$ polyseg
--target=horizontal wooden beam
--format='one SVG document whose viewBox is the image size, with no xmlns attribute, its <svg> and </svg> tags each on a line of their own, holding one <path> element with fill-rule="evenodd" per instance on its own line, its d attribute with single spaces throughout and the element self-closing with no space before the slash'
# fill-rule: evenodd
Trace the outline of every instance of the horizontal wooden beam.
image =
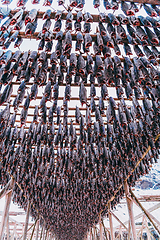
<svg viewBox="0 0 160 240">
<path fill-rule="evenodd" d="M 132 191 L 133 190 L 129 189 L 131 196 L 133 199 L 138 205 L 147 217 L 154 227 L 160 236 L 160 231 L 153 221 L 149 214 L 148 215 L 148 211 L 146 211 L 146 210 L 139 201 L 135 195 Z"/>
<path fill-rule="evenodd" d="M 36 40 L 39 33 L 40 32 L 35 32 L 34 34 L 30 35 L 26 35 L 25 32 L 19 32 L 19 36 L 25 39 L 34 39 Z M 90 34 L 91 38 L 92 36 L 92 40 L 94 43 L 97 39 L 97 35 L 95 34 Z M 76 38 L 77 34 L 75 33 L 76 34 L 71 34 L 72 38 L 72 41 L 76 41 Z M 129 43 L 127 38 L 123 39 L 122 38 L 123 45 L 124 43 L 131 44 Z M 56 33 L 53 32 L 54 39 L 56 37 Z M 136 44 L 141 46 L 137 40 Z M 62 39 L 66 38 L 65 37 L 65 34 L 63 34 L 63 38 Z M 85 36 L 84 32 L 83 35 L 82 33 L 83 37 Z M 151 46 L 149 43 L 148 46 Z M 135 40 L 136 42 L 136 39 Z"/>
<path fill-rule="evenodd" d="M 152 195 L 154 196 L 150 195 L 143 195 L 145 196 L 141 196 L 137 199 L 141 202 L 160 202 L 160 196 L 158 195 Z M 126 204 L 126 201 L 123 201 L 126 199 L 121 199 L 123 200 L 119 203 L 124 204 Z"/>
<path fill-rule="evenodd" d="M 158 209 L 159 207 L 160 209 L 160 203 L 157 204 L 146 210 L 149 212 L 149 213 L 154 211 Z M 134 217 L 135 220 L 137 220 L 142 217 L 143 217 L 144 213 L 143 212 L 139 214 Z M 129 224 L 129 220 L 126 221 L 122 223 L 124 224 L 125 225 Z M 119 225 L 114 228 L 118 228 L 121 226 Z"/>
</svg>

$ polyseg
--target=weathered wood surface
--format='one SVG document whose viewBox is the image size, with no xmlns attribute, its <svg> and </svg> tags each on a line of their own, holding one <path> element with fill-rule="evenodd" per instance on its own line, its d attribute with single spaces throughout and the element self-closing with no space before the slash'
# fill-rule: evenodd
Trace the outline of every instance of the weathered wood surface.
<svg viewBox="0 0 160 240">
<path fill-rule="evenodd" d="M 133 239 L 136 240 L 137 240 L 136 229 L 134 216 L 133 209 L 133 202 L 131 198 L 130 199 L 129 187 L 127 183 L 127 181 L 124 182 L 124 187 L 125 193 L 127 204 L 129 217 L 131 224 Z"/>
<path fill-rule="evenodd" d="M 136 202 L 147 217 L 154 227 L 160 236 L 160 231 L 153 221 L 152 219 L 148 213 L 139 201 L 135 195 L 130 188 L 130 193 L 132 197 Z"/>
<path fill-rule="evenodd" d="M 0 228 L 0 240 L 4 240 L 3 239 L 5 228 L 7 221 L 8 214 L 10 206 L 12 194 L 12 191 L 10 191 L 7 195 L 7 196 L 6 200 L 3 214 Z M 15 183 L 15 181 L 12 177 L 10 184 L 10 187 L 12 190 Z"/>
</svg>

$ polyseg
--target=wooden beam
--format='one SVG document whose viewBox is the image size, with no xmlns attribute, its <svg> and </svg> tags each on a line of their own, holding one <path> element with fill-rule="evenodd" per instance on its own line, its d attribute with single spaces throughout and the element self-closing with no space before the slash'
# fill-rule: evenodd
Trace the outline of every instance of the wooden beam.
<svg viewBox="0 0 160 240">
<path fill-rule="evenodd" d="M 101 218 L 102 223 L 105 236 L 106 240 L 109 240 L 107 236 L 106 228 L 105 227 L 103 219 Z M 94 238 L 94 240 L 95 240 L 95 239 Z"/>
<path fill-rule="evenodd" d="M 148 209 L 147 211 L 150 212 L 157 210 L 159 207 L 160 209 L 160 203 L 159 203 L 154 206 Z M 141 213 L 136 216 L 133 218 L 136 220 L 142 217 L 143 217 L 144 213 Z M 123 223 L 124 225 L 129 224 L 129 221 L 128 220 Z M 117 227 L 119 227 L 118 225 Z"/>
<path fill-rule="evenodd" d="M 9 224 L 9 213 L 8 213 L 6 226 L 7 240 L 9 240 L 10 233 Z M 7 199 L 7 194 L 6 197 Z"/>
<path fill-rule="evenodd" d="M 39 32 L 35 32 L 34 34 L 30 35 L 26 35 L 25 32 L 19 32 L 19 36 L 23 38 L 24 39 L 32 39 L 36 40 L 38 36 Z M 97 40 L 97 35 L 95 34 L 90 34 L 90 35 L 92 38 L 92 42 L 96 42 Z M 75 33 L 76 34 L 71 34 L 72 38 L 72 41 L 76 41 L 77 34 Z M 127 38 L 123 39 L 122 40 L 123 44 L 130 44 Z M 65 39 L 65 35 L 64 33 L 62 38 L 63 40 Z M 56 33 L 53 33 L 54 38 L 56 37 Z M 83 55 L 83 56 L 85 60 L 87 59 L 85 55 Z M 141 46 L 141 44 L 139 44 L 138 40 L 136 43 Z M 86 35 L 82 33 L 83 37 Z M 148 46 L 150 46 L 152 45 L 148 43 Z M 95 57 L 93 57 L 93 60 L 95 60 Z M 48 54 L 47 54 L 48 56 L 50 55 Z M 102 57 L 103 59 L 105 58 L 103 57 Z M 11 33 L 12 35 L 12 32 Z"/>
<path fill-rule="evenodd" d="M 160 227 L 160 222 L 150 213 L 146 209 L 145 210 L 152 220 L 153 219 L 159 226 Z M 139 207 L 139 204 L 133 199 L 133 202 Z M 138 199 L 138 198 L 137 198 Z M 139 201 L 139 200 L 138 201 Z"/>
<path fill-rule="evenodd" d="M 120 219 L 110 210 L 111 213 L 116 220 L 128 231 L 128 229 Z"/>
<path fill-rule="evenodd" d="M 130 240 L 131 234 L 131 222 L 129 220 L 128 231 L 128 240 Z"/>
<path fill-rule="evenodd" d="M 126 180 L 125 182 L 124 180 L 124 187 L 125 193 L 127 204 L 129 216 L 131 224 L 133 237 L 134 240 L 137 240 L 136 231 L 134 216 L 133 211 L 133 202 L 131 198 L 130 199 L 129 187 Z"/>
<path fill-rule="evenodd" d="M 100 235 L 100 240 L 103 240 L 103 229 L 101 217 L 101 213 L 99 216 L 99 221 Z"/>
<path fill-rule="evenodd" d="M 34 233 L 37 221 L 39 220 L 37 218 L 36 220 L 33 227 L 31 235 L 30 240 L 32 240 Z"/>
<path fill-rule="evenodd" d="M 110 211 L 111 211 L 111 205 L 112 204 L 108 203 L 108 212 L 109 218 L 110 230 L 111 240 L 114 240 L 114 233 L 113 226 L 112 215 Z"/>
<path fill-rule="evenodd" d="M 27 232 L 29 219 L 30 205 L 30 200 L 28 200 L 27 210 L 25 223 L 23 236 L 23 240 L 26 240 L 27 238 Z"/>
<path fill-rule="evenodd" d="M 0 192 L 0 199 L 5 196 L 7 192 L 10 188 L 10 187 L 12 180 L 11 178 L 9 181 L 3 188 Z"/>
<path fill-rule="evenodd" d="M 39 232 L 39 224 L 40 220 L 38 220 L 36 226 L 36 236 L 35 240 L 38 240 Z"/>
<path fill-rule="evenodd" d="M 151 217 L 150 217 L 148 213 L 142 205 L 138 200 L 134 193 L 133 193 L 131 189 L 129 190 L 132 197 L 137 203 L 141 209 L 147 217 L 154 227 L 160 236 L 160 231 L 153 221 Z"/>
<path fill-rule="evenodd" d="M 9 210 L 11 201 L 12 193 L 12 191 L 11 191 L 7 194 L 6 203 L 5 201 L 5 206 L 3 214 L 2 219 L 0 230 L 0 240 L 3 240 L 3 237 L 6 224 Z M 15 182 L 15 181 L 12 177 L 10 184 L 10 188 L 13 189 Z"/>
</svg>

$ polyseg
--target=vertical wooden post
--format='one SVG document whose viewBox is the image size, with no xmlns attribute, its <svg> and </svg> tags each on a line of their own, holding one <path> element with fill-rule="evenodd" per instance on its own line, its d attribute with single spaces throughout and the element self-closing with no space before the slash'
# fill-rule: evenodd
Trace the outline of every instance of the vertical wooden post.
<svg viewBox="0 0 160 240">
<path fill-rule="evenodd" d="M 96 230 L 94 225 L 93 230 L 93 239 L 96 240 Z"/>
<path fill-rule="evenodd" d="M 130 240 L 131 232 L 131 224 L 129 220 L 128 231 L 128 240 Z"/>
<path fill-rule="evenodd" d="M 103 228 L 101 218 L 101 213 L 99 216 L 99 221 L 100 235 L 100 240 L 103 240 Z"/>
<path fill-rule="evenodd" d="M 5 207 L 2 218 L 0 230 L 0 240 L 3 240 L 3 237 L 6 224 L 7 220 L 7 218 L 8 214 L 11 201 L 12 193 L 12 191 L 10 191 L 7 195 L 6 201 L 5 203 Z M 13 189 L 15 181 L 12 177 L 10 185 L 11 189 Z"/>
<path fill-rule="evenodd" d="M 8 211 L 7 222 L 7 226 L 6 224 L 7 230 L 7 240 L 9 240 L 10 231 L 9 230 L 9 213 Z"/>
<path fill-rule="evenodd" d="M 35 240 L 38 240 L 39 230 L 39 224 L 40 220 L 38 220 L 36 226 L 36 236 Z"/>
<path fill-rule="evenodd" d="M 35 228 L 38 220 L 37 218 L 33 227 L 31 235 L 30 240 L 32 240 L 34 234 Z"/>
<path fill-rule="evenodd" d="M 30 201 L 28 201 L 27 210 L 25 224 L 23 236 L 23 240 L 26 240 L 27 236 L 27 232 L 29 219 L 30 203 Z"/>
<path fill-rule="evenodd" d="M 113 228 L 112 215 L 110 211 L 111 210 L 111 206 L 109 202 L 108 204 L 108 208 L 109 220 L 110 228 L 111 240 L 114 240 L 114 233 Z"/>
<path fill-rule="evenodd" d="M 45 223 L 44 221 L 43 227 L 42 240 L 45 240 Z"/>
<path fill-rule="evenodd" d="M 40 239 L 41 240 L 42 238 L 43 233 L 44 225 L 43 225 L 41 230 Z"/>
<path fill-rule="evenodd" d="M 101 219 L 102 223 L 105 236 L 106 240 L 108 240 L 107 232 L 105 228 L 105 226 L 103 220 L 104 219 Z"/>
<path fill-rule="evenodd" d="M 129 188 L 127 183 L 128 182 L 124 181 L 124 186 L 126 198 L 128 210 L 130 220 L 132 229 L 133 239 L 136 240 L 137 240 L 136 231 L 135 223 L 134 219 L 133 208 L 133 202 L 131 198 L 129 198 L 130 194 L 129 192 Z"/>
<path fill-rule="evenodd" d="M 122 225 L 120 225 L 120 230 L 119 228 L 120 234 L 120 239 L 123 240 Z"/>
<path fill-rule="evenodd" d="M 131 197 L 132 196 L 134 200 L 135 198 L 135 201 L 142 210 L 152 224 L 157 231 L 159 235 L 160 233 L 160 231 L 153 221 L 149 214 L 148 215 L 148 211 L 145 210 L 145 209 L 134 194 L 130 188 Z"/>
<path fill-rule="evenodd" d="M 16 222 L 14 223 L 13 236 L 13 240 L 17 239 L 16 238 Z"/>
<path fill-rule="evenodd" d="M 46 229 L 45 240 L 49 239 L 47 238 L 48 234 L 48 229 Z"/>
</svg>

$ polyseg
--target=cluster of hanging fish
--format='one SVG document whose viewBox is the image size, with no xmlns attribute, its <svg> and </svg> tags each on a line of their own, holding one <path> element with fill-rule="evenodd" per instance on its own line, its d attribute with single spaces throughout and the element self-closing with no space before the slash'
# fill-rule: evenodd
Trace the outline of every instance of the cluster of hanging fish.
<svg viewBox="0 0 160 240">
<path fill-rule="evenodd" d="M 20 129 L 16 124 L 16 111 L 12 116 L 10 113 L 10 107 L 9 102 L 0 114 L 0 134 L 1 180 L 4 185 L 7 172 L 13 175 L 23 190 L 23 193 L 15 185 L 14 199 L 19 205 L 24 206 L 24 199 L 23 194 L 33 203 L 31 214 L 36 218 L 37 216 L 36 208 L 45 221 L 47 227 L 57 235 L 59 239 L 73 239 L 73 232 L 75 235 L 74 239 L 82 239 L 88 228 L 98 221 L 98 213 L 104 209 L 103 216 L 107 211 L 106 204 L 118 188 L 135 167 L 137 162 L 150 145 L 151 149 L 128 180 L 128 185 L 133 186 L 140 176 L 148 173 L 150 163 L 156 162 L 159 154 L 159 140 L 154 143 L 155 136 L 160 133 L 160 118 L 158 100 L 150 90 L 148 97 L 143 100 L 143 106 L 141 106 L 137 100 L 133 99 L 131 108 L 127 107 L 123 98 L 117 106 L 114 100 L 110 97 L 106 112 L 106 122 L 103 118 L 98 106 L 96 105 L 92 108 L 87 107 L 85 117 L 76 106 L 75 117 L 75 121 L 79 126 L 79 132 L 74 126 L 74 121 L 68 122 L 68 109 L 67 105 L 68 101 L 64 100 L 63 109 L 64 115 L 62 116 L 63 125 L 60 120 L 61 116 L 61 110 L 58 106 L 56 116 L 53 116 L 53 107 L 49 108 L 47 122 L 43 122 L 46 106 L 45 104 L 40 106 L 40 112 L 36 106 L 35 108 L 33 120 L 27 131 L 23 124 Z M 112 207 L 116 205 L 123 195 L 123 188 L 116 196 L 115 200 L 112 203 Z M 26 111 L 28 105 L 24 104 L 23 110 Z M 47 92 L 45 92 L 43 98 L 47 98 Z M 93 112 L 94 116 L 90 113 Z"/>
<path fill-rule="evenodd" d="M 126 1 L 108 0 L 103 0 L 103 5 L 106 10 L 114 10 L 114 11 L 119 9 L 119 5 L 121 5 L 121 10 L 128 16 L 132 16 L 139 11 L 139 9 L 136 3 L 132 2 L 128 3 Z M 69 2 L 68 2 L 64 0 L 55 0 L 58 2 L 58 6 L 63 6 L 67 3 L 72 9 L 76 7 L 78 9 L 82 9 L 85 5 L 85 0 L 69 0 Z M 144 10 L 145 8 L 146 13 L 152 17 L 156 17 L 158 13 L 159 16 L 159 8 L 155 5 L 153 5 L 143 4 Z M 17 5 L 17 7 L 24 7 L 28 0 L 18 0 Z M 101 4 L 101 0 L 92 0 L 94 8 L 99 8 Z M 53 0 L 43 0 L 43 6 L 51 6 L 53 2 Z M 14 0 L 1 0 L 2 4 L 7 5 L 8 5 Z M 40 4 L 40 0 L 31 0 L 31 3 L 34 4 Z"/>
<path fill-rule="evenodd" d="M 9 79 L 2 76 L 1 84 L 7 84 L 0 98 L 0 104 L 9 103 L 0 113 L 0 135 L 1 183 L 5 184 L 9 177 L 8 172 L 13 175 L 23 190 L 23 194 L 15 185 L 14 201 L 24 207 L 26 203 L 25 195 L 33 204 L 31 212 L 33 217 L 37 217 L 37 210 L 46 222 L 46 229 L 50 229 L 61 239 L 74 239 L 82 239 L 85 235 L 88 228 L 98 221 L 98 213 L 103 209 L 103 217 L 107 212 L 106 204 L 133 169 L 148 147 L 152 148 L 128 180 L 128 185 L 133 186 L 140 176 L 148 173 L 150 163 L 156 162 L 159 154 L 159 140 L 154 143 L 154 139 L 160 133 L 159 92 L 159 78 L 150 77 L 150 85 L 146 79 L 141 81 L 134 79 L 135 84 L 139 85 L 143 94 L 142 107 L 137 96 L 129 96 L 132 104 L 127 107 L 122 94 L 118 104 L 108 94 L 107 88 L 108 80 L 99 83 L 101 90 L 101 94 L 98 105 L 96 99 L 96 89 L 93 81 L 90 88 L 90 94 L 91 100 L 87 99 L 87 92 L 82 78 L 80 82 L 79 95 L 81 103 L 87 104 L 85 117 L 77 106 L 74 121 L 69 121 L 68 104 L 70 97 L 71 85 L 67 82 L 64 98 L 63 106 L 58 106 L 59 87 L 58 80 L 54 84 L 48 79 L 39 106 L 35 107 L 33 119 L 27 131 L 25 124 L 30 103 L 36 97 L 39 83 L 36 77 L 30 91 L 25 99 L 21 113 L 21 126 L 16 125 L 17 110 L 24 97 L 27 84 L 30 78 L 23 77 L 18 88 L 16 97 L 12 104 L 11 99 L 13 82 L 2 82 L 2 79 Z M 29 55 L 27 51 L 21 57 L 21 53 L 14 55 L 10 54 L 10 58 L 5 60 L 9 53 L 2 55 L 0 62 L 5 67 L 9 64 L 14 66 L 6 71 L 10 75 L 16 63 L 22 74 L 28 74 L 26 70 L 22 71 L 21 66 L 27 65 L 29 69 L 34 63 L 33 57 L 37 56 L 37 52 L 33 51 Z M 147 60 L 137 59 L 132 62 L 126 57 L 123 65 L 118 57 L 107 58 L 108 63 L 113 64 L 113 69 L 115 73 L 120 70 L 127 69 L 129 77 L 134 69 L 148 71 L 150 64 Z M 46 59 L 46 55 L 44 51 L 37 59 L 40 72 Z M 124 192 L 122 187 L 112 204 L 112 208 L 118 203 Z M 58 63 L 54 53 L 50 59 L 52 63 Z M 46 103 L 52 100 L 53 104 L 48 110 Z M 120 85 L 124 83 L 121 78 L 114 75 L 114 79 L 119 79 Z M 11 114 L 11 106 L 14 106 L 15 113 Z M 91 64 L 89 55 L 88 64 Z M 131 84 L 132 80 L 126 83 Z M 117 85 L 117 90 L 121 87 Z"/>
<path fill-rule="evenodd" d="M 23 53 L 19 50 L 12 54 L 11 49 L 6 52 L 0 51 L 0 88 L 2 92 L 0 98 L 0 105 L 1 105 L 9 101 L 13 91 L 13 86 L 15 82 L 19 83 L 17 94 L 12 104 L 16 113 L 18 109 L 25 97 L 24 106 L 28 106 L 21 113 L 21 125 L 26 124 L 28 109 L 32 100 L 36 100 L 37 98 L 39 86 L 45 86 L 44 93 L 40 103 L 40 108 L 43 108 L 47 101 L 53 101 L 53 107 L 55 114 L 57 110 L 57 103 L 59 95 L 59 86 L 66 85 L 63 97 L 65 101 L 70 101 L 71 97 L 71 84 L 79 86 L 79 98 L 82 106 L 84 104 L 88 105 L 87 91 L 86 84 L 90 84 L 90 101 L 91 110 L 94 111 L 96 92 L 96 81 L 101 89 L 101 95 L 98 97 L 100 113 L 104 113 L 105 105 L 104 101 L 108 98 L 108 86 L 116 87 L 116 93 L 119 100 L 126 98 L 129 100 L 133 98 L 140 99 L 143 97 L 148 98 L 150 92 L 157 98 L 160 94 L 159 80 L 160 78 L 160 72 L 146 57 L 134 57 L 132 62 L 128 57 L 124 57 L 124 61 L 123 64 L 118 56 L 108 57 L 103 61 L 100 56 L 96 55 L 95 60 L 88 53 L 86 62 L 81 54 L 77 55 L 75 53 L 71 53 L 69 63 L 68 64 L 66 55 L 60 55 L 60 61 L 57 57 L 56 51 L 54 52 L 48 57 L 46 52 L 41 52 L 39 55 L 37 51 L 25 52 Z M 33 83 L 29 93 L 27 85 L 32 82 Z M 46 114 L 45 112 L 43 122 L 46 123 Z M 25 95 L 28 90 L 28 96 Z"/>
<path fill-rule="evenodd" d="M 123 55 L 118 44 L 122 44 L 124 48 L 124 53 L 129 56 L 133 55 L 132 50 L 139 57 L 146 55 L 147 58 L 151 60 L 156 64 L 155 57 L 159 58 L 160 54 L 158 47 L 159 46 L 160 32 L 158 27 L 160 27 L 160 22 L 151 15 L 146 17 L 140 16 L 136 17 L 132 15 L 128 17 L 120 13 L 117 17 L 111 13 L 107 15 L 103 13 L 99 13 L 99 23 L 98 23 L 96 36 L 92 37 L 90 34 L 92 28 L 91 24 L 93 21 L 92 15 L 88 12 L 83 15 L 80 10 L 75 18 L 74 27 L 75 32 L 74 36 L 71 35 L 73 19 L 73 15 L 71 9 L 69 9 L 65 20 L 65 34 L 61 30 L 63 21 L 61 20 L 63 11 L 57 11 L 54 15 L 54 21 L 55 19 L 53 30 L 51 30 L 52 22 L 51 17 L 53 18 L 51 10 L 47 10 L 43 16 L 44 23 L 40 32 L 36 34 L 39 41 L 38 50 L 44 50 L 44 46 L 46 52 L 51 52 L 53 47 L 53 43 L 56 39 L 57 43 L 55 49 L 58 56 L 62 53 L 69 56 L 71 51 L 73 38 L 76 40 L 75 51 L 82 51 L 87 54 L 90 50 L 90 48 L 93 44 L 93 51 L 95 55 L 103 55 L 104 57 L 111 56 L 111 51 L 113 48 L 116 55 Z M 28 12 L 24 11 L 24 9 L 21 9 L 13 15 L 9 13 L 9 18 L 1 25 L 0 38 L 0 45 L 4 49 L 8 49 L 11 43 L 15 41 L 14 47 L 20 47 L 23 40 L 21 36 L 20 32 L 25 26 L 25 35 L 33 35 L 35 32 L 38 24 L 37 19 L 38 10 L 33 9 Z M 83 30 L 82 27 L 82 22 L 84 18 Z M 131 49 L 131 45 L 133 45 L 133 50 Z M 142 46 L 143 50 L 138 46 Z M 147 46 L 150 45 L 151 49 Z M 152 26 L 153 30 L 150 30 Z M 104 25 L 107 24 L 107 27 Z"/>
<path fill-rule="evenodd" d="M 68 12 L 66 20 L 67 29 L 65 35 L 61 30 L 61 11 L 55 14 L 54 34 L 50 31 L 51 21 L 51 11 L 47 10 L 43 17 L 45 22 L 38 36 L 41 43 L 45 40 L 48 44 L 45 50 L 40 53 L 33 51 L 23 53 L 19 50 L 14 53 L 9 50 L 5 52 L 0 51 L 0 86 L 1 90 L 0 103 L 3 108 L 0 113 L 0 182 L 3 186 L 8 182 L 10 173 L 21 187 L 23 192 L 15 185 L 13 193 L 13 201 L 26 208 L 28 199 L 32 202 L 31 215 L 36 219 L 38 215 L 42 216 L 41 225 L 45 219 L 45 228 L 55 233 L 58 239 L 79 240 L 84 238 L 88 229 L 99 221 L 99 212 L 103 210 L 102 217 L 106 215 L 108 210 L 106 205 L 108 201 L 116 192 L 129 174 L 128 186 L 134 186 L 139 177 L 149 172 L 150 163 L 156 162 L 159 154 L 160 140 L 153 141 L 160 132 L 160 88 L 159 84 L 160 76 L 158 65 L 159 51 L 154 45 L 158 45 L 159 39 L 158 21 L 151 18 L 139 17 L 135 19 L 128 10 L 134 10 L 126 6 L 137 6 L 122 1 L 122 6 L 125 14 L 131 17 L 120 15 L 116 18 L 113 14 L 108 14 L 107 19 L 104 14 L 99 14 L 99 31 L 93 44 L 94 56 L 88 53 L 93 41 L 90 33 L 92 17 L 88 12 L 83 16 L 81 11 L 77 13 L 77 19 L 74 25 L 77 29 L 76 40 L 76 49 L 80 51 L 83 42 L 83 49 L 86 54 L 71 52 L 72 46 L 71 24 L 73 19 L 72 13 Z M 11 37 L 25 25 L 30 34 L 35 32 L 37 24 L 37 10 L 32 10 L 26 14 L 22 9 L 13 16 L 11 14 L 8 23 L 3 23 L 1 27 L 1 39 L 3 48 L 7 48 L 6 39 L 9 43 Z M 118 39 L 123 39 L 124 49 L 129 49 L 127 38 L 131 41 L 148 42 L 143 47 L 144 55 L 138 45 L 134 45 L 134 51 L 138 55 L 131 60 L 127 55 L 122 63 L 118 56 L 111 57 L 110 48 L 116 49 Z M 71 87 L 73 83 L 79 86 L 79 97 L 83 110 L 76 106 L 74 120 L 70 119 L 68 106 L 71 99 Z M 31 101 L 37 100 L 38 91 L 41 86 L 45 86 L 39 105 L 35 106 L 32 122 L 28 123 L 27 118 Z M 124 192 L 123 186 L 111 203 L 113 209 L 123 196 Z M 62 106 L 58 106 L 59 93 L 60 87 L 65 84 L 65 88 Z M 118 103 L 109 95 L 108 86 L 114 86 L 117 94 Z M 133 173 L 131 172 L 150 145 L 150 150 Z M 12 96 L 14 82 L 18 85 L 16 98 Z M 58 41 L 54 51 L 52 51 L 53 37 Z M 84 34 L 81 33 L 81 21 L 85 18 L 84 29 Z M 127 24 L 128 36 L 123 29 L 122 24 Z M 97 98 L 96 81 L 101 91 Z M 90 97 L 87 96 L 87 86 L 90 82 Z M 20 115 L 20 126 L 16 124 L 18 115 Z M 130 103 L 129 107 L 125 101 L 124 93 Z M 108 18 L 107 28 L 103 27 Z M 152 52 L 148 46 L 149 42 L 152 46 Z M 43 50 L 42 45 L 39 44 L 39 50 Z M 48 102 L 52 103 L 51 107 L 47 107 Z M 154 29 L 155 33 L 150 30 L 151 25 Z M 15 39 L 21 39 L 18 33 Z M 5 39 L 6 33 L 10 30 L 9 34 Z M 107 7 L 108 1 L 104 1 Z M 158 12 L 156 5 L 154 9 Z M 27 87 L 32 83 L 31 88 Z M 20 25 L 20 29 L 15 28 Z M 85 105 L 85 115 L 83 105 Z"/>
</svg>

